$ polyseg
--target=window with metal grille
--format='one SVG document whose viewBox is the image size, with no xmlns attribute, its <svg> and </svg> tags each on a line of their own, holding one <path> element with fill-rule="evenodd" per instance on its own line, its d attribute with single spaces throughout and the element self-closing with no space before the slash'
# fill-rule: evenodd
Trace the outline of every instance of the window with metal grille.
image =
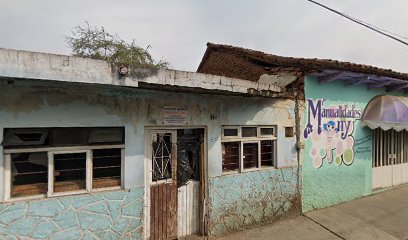
<svg viewBox="0 0 408 240">
<path fill-rule="evenodd" d="M 163 134 L 157 134 L 156 138 L 153 144 L 153 158 L 152 156 L 153 175 L 152 179 L 155 181 L 167 179 L 172 179 L 172 164 L 171 159 L 172 151 L 171 134 L 167 133 Z"/>
<path fill-rule="evenodd" d="M 16 129 L 8 129 L 4 133 L 10 139 L 3 141 L 5 160 L 5 200 L 20 198 L 32 198 L 89 192 L 95 190 L 109 189 L 121 187 L 122 166 L 124 149 L 124 128 L 110 128 L 99 127 L 95 128 L 72 128 Z M 27 141 L 20 144 L 9 136 L 22 134 L 19 141 Z"/>
<path fill-rule="evenodd" d="M 222 167 L 223 173 L 234 172 L 240 172 L 259 169 L 265 167 L 274 167 L 276 159 L 276 143 L 277 139 L 275 135 L 276 133 L 276 126 L 223 126 L 222 145 Z M 234 129 L 234 134 L 225 134 L 232 132 L 231 129 Z"/>
<path fill-rule="evenodd" d="M 376 128 L 373 133 L 373 158 L 372 167 L 379 167 L 399 164 L 408 163 L 408 132 L 404 130 L 399 132 L 392 129 L 385 131 L 379 128 Z"/>
<path fill-rule="evenodd" d="M 239 169 L 240 153 L 240 142 L 224 142 L 226 143 L 222 143 L 222 158 L 223 156 L 222 167 L 224 172 L 231 171 L 236 171 Z"/>
<path fill-rule="evenodd" d="M 92 154 L 93 168 L 92 166 L 93 175 L 92 173 L 93 178 L 92 185 L 93 188 L 101 188 L 112 187 L 121 185 L 121 164 L 122 160 L 121 149 L 95 149 Z"/>
<path fill-rule="evenodd" d="M 33 195 L 46 194 L 48 185 L 48 163 L 47 152 L 35 152 L 33 153 L 14 153 L 10 155 L 11 177 L 10 181 L 11 187 L 11 197 L 21 197 Z"/>
</svg>

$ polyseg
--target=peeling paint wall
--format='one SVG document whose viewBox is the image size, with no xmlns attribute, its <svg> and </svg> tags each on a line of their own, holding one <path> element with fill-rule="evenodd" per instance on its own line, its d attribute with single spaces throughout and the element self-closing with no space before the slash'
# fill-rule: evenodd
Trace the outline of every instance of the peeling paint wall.
<svg viewBox="0 0 408 240">
<path fill-rule="evenodd" d="M 294 100 L 289 100 L 249 97 L 240 97 L 155 91 L 109 87 L 81 86 L 48 84 L 44 86 L 39 84 L 17 81 L 11 84 L 0 82 L 1 91 L 0 96 L 0 142 L 3 137 L 3 128 L 26 127 L 80 127 L 103 126 L 125 126 L 124 189 L 137 189 L 145 187 L 144 161 L 145 127 L 152 126 L 163 126 L 163 106 L 182 106 L 188 109 L 188 126 L 206 127 L 207 131 L 207 172 L 210 184 L 208 188 L 209 194 L 214 196 L 219 187 L 213 184 L 231 176 L 222 176 L 221 126 L 226 125 L 277 125 L 278 141 L 278 167 L 285 167 L 296 166 L 297 162 L 296 157 L 295 138 L 284 138 L 284 126 L 294 126 Z M 254 185 L 264 189 L 265 193 L 272 191 L 271 186 L 263 186 L 260 181 Z M 0 195 L 3 196 L 3 171 L 0 171 Z M 295 185 L 298 178 L 291 177 L 289 181 Z M 53 203 L 54 199 L 46 199 L 41 201 Z M 2 154 L 0 154 L 0 165 L 4 164 Z M 28 201 L 19 204 L 25 206 L 32 203 Z M 28 222 L 27 215 L 20 220 Z M 253 206 L 259 203 L 254 198 Z M 265 174 L 264 170 L 257 174 Z M 261 179 L 253 178 L 253 182 Z M 253 224 L 249 222 L 241 226 Z M 0 152 L 4 151 L 0 145 Z M 143 215 L 137 218 L 144 219 Z M 264 219 L 271 217 L 267 215 Z M 215 119 L 210 118 L 215 115 Z"/>
<path fill-rule="evenodd" d="M 321 166 L 316 169 L 316 164 L 311 156 L 313 136 L 306 140 L 305 148 L 303 152 L 304 158 L 302 173 L 302 211 L 305 212 L 337 204 L 367 195 L 372 194 L 372 130 L 366 127 L 362 128 L 360 125 L 360 120 L 354 120 L 354 130 L 351 135 L 354 139 L 352 144 L 354 155 L 354 160 L 349 164 L 334 161 L 330 162 L 325 157 Z M 363 111 L 370 100 L 374 97 L 381 94 L 400 95 L 400 93 L 387 93 L 382 89 L 369 89 L 365 86 L 348 86 L 339 81 L 323 84 L 319 84 L 316 78 L 308 77 L 305 80 L 305 87 L 306 99 L 325 99 L 324 106 L 337 106 L 347 104 L 349 108 L 353 105 Z M 303 130 L 304 130 L 308 119 L 308 106 L 306 105 Z M 339 150 L 335 147 L 332 154 L 337 154 Z"/>
<path fill-rule="evenodd" d="M 300 199 L 297 187 L 297 167 L 291 167 L 289 168 L 256 171 L 230 175 L 223 176 L 210 179 L 209 184 L 210 191 L 209 200 L 209 234 L 217 236 L 223 235 L 252 226 L 273 222 L 285 217 L 300 214 Z"/>
</svg>

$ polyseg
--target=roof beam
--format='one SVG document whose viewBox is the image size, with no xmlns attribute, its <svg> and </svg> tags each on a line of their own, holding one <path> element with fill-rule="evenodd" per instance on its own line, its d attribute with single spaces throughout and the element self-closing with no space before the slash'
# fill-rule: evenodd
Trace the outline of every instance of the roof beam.
<svg viewBox="0 0 408 240">
<path fill-rule="evenodd" d="M 328 83 L 333 81 L 337 79 L 343 75 L 345 73 L 341 72 L 337 72 L 335 73 L 329 74 L 324 76 L 318 77 L 319 83 Z"/>
<path fill-rule="evenodd" d="M 390 84 L 393 82 L 387 81 L 378 81 L 380 82 L 376 82 L 370 83 L 368 85 L 368 89 L 379 88 L 385 87 L 385 86 Z"/>
<path fill-rule="evenodd" d="M 386 91 L 388 92 L 397 91 L 404 90 L 402 89 L 408 88 L 408 82 L 406 83 L 402 83 L 390 84 L 390 85 L 386 87 Z"/>
<path fill-rule="evenodd" d="M 363 77 L 356 77 L 348 79 L 347 82 L 348 85 L 357 85 L 362 84 L 369 83 L 373 81 L 371 77 L 369 76 L 365 76 Z"/>
</svg>

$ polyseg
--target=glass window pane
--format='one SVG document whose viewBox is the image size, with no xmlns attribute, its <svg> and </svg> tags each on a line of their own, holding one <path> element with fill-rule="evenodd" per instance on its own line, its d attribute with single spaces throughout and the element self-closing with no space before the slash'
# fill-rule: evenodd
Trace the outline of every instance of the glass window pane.
<svg viewBox="0 0 408 240">
<path fill-rule="evenodd" d="M 92 188 L 103 188 L 110 187 L 121 186 L 121 160 L 122 158 L 121 153 L 121 149 L 98 149 L 93 151 L 92 157 L 93 165 L 93 175 Z"/>
<path fill-rule="evenodd" d="M 257 127 L 242 127 L 242 137 L 257 137 Z"/>
<path fill-rule="evenodd" d="M 48 129 L 46 128 L 16 128 L 14 129 L 5 129 L 4 132 L 4 136 L 2 144 L 5 147 L 28 146 L 36 146 L 45 145 L 45 142 L 48 135 Z"/>
<path fill-rule="evenodd" d="M 224 129 L 224 136 L 238 136 L 238 129 Z"/>
<path fill-rule="evenodd" d="M 54 192 L 61 192 L 81 190 L 86 189 L 86 153 L 67 153 L 65 154 L 54 154 Z"/>
<path fill-rule="evenodd" d="M 171 136 L 170 132 L 165 134 L 157 134 L 156 140 L 153 144 L 152 162 L 153 170 L 152 177 L 153 181 L 165 179 L 172 179 L 172 161 L 171 157 L 172 153 L 172 147 Z"/>
<path fill-rule="evenodd" d="M 21 153 L 11 154 L 11 197 L 20 197 L 36 195 L 43 194 L 47 194 L 48 182 L 48 157 L 46 152 L 38 152 L 36 153 Z"/>
<path fill-rule="evenodd" d="M 265 135 L 269 136 L 274 135 L 274 128 L 262 128 L 264 127 L 260 128 L 260 134 L 264 136 Z"/>
<path fill-rule="evenodd" d="M 111 128 L 109 127 L 101 127 L 99 128 L 91 128 L 90 130 L 88 142 L 91 144 L 123 144 L 124 142 L 124 128 L 116 127 Z"/>
<path fill-rule="evenodd" d="M 84 128 L 80 127 L 76 128 L 67 127 L 65 128 L 54 128 L 50 130 L 50 145 L 53 146 L 81 146 L 88 145 L 89 132 L 89 128 Z"/>
<path fill-rule="evenodd" d="M 275 145 L 273 140 L 263 140 L 265 141 L 261 141 L 261 166 L 274 166 L 274 159 L 275 153 L 274 149 Z"/>
<path fill-rule="evenodd" d="M 258 168 L 258 143 L 243 143 L 243 167 L 244 169 L 253 168 Z"/>
<path fill-rule="evenodd" d="M 222 144 L 222 166 L 223 172 L 234 171 L 235 171 L 239 169 L 239 165 L 240 153 L 239 148 L 240 142 L 225 142 L 223 143 Z"/>
<path fill-rule="evenodd" d="M 285 127 L 285 137 L 293 137 L 294 135 L 294 128 L 292 127 Z"/>
</svg>

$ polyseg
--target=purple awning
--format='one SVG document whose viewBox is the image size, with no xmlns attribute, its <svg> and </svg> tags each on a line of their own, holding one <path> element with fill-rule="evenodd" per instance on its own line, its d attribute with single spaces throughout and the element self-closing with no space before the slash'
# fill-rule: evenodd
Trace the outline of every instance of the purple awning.
<svg viewBox="0 0 408 240">
<path fill-rule="evenodd" d="M 408 97 L 398 96 L 389 96 L 385 95 L 375 97 L 370 101 L 364 111 L 362 118 L 362 127 L 367 126 L 372 129 L 379 128 L 385 130 L 394 129 L 397 131 L 408 130 Z"/>
</svg>

